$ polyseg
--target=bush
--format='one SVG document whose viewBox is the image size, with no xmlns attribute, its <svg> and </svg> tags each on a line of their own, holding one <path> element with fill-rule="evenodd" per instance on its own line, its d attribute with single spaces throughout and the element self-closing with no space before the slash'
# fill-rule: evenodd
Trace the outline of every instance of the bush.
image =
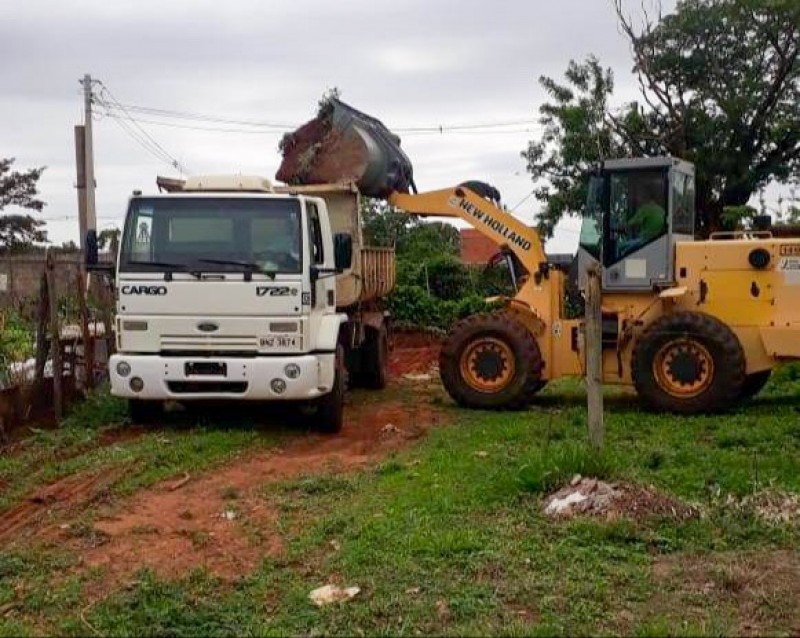
<svg viewBox="0 0 800 638">
<path fill-rule="evenodd" d="M 20 313 L 12 310 L 0 313 L 0 385 L 8 382 L 8 366 L 13 363 L 26 360 L 33 356 L 34 348 L 34 331 L 32 327 L 23 317 Z"/>
<path fill-rule="evenodd" d="M 398 323 L 421 328 L 436 328 L 448 331 L 456 321 L 471 314 L 492 310 L 493 306 L 477 295 L 469 295 L 457 301 L 440 299 L 428 294 L 426 290 L 420 286 L 398 285 L 388 300 L 389 308 Z"/>
<path fill-rule="evenodd" d="M 442 300 L 459 300 L 472 292 L 472 282 L 467 268 L 455 258 L 448 256 L 444 256 L 432 260 L 427 263 L 427 275 L 431 293 Z"/>
</svg>

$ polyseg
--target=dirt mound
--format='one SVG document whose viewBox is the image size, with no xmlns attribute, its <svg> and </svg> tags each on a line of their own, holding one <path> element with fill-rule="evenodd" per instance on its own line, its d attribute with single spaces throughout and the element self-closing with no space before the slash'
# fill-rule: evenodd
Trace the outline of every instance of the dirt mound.
<svg viewBox="0 0 800 638">
<path fill-rule="evenodd" d="M 577 515 L 601 516 L 611 519 L 626 517 L 639 520 L 657 517 L 667 517 L 680 520 L 685 520 L 699 516 L 699 509 L 657 492 L 652 486 L 648 488 L 639 485 L 611 483 L 593 478 L 584 478 L 577 475 L 569 484 L 546 498 L 544 510 L 545 514 L 552 517 L 571 517 Z"/>
<path fill-rule="evenodd" d="M 394 347 L 390 355 L 389 364 L 390 375 L 394 378 L 399 378 L 407 374 L 427 374 L 438 365 L 439 354 L 441 347 L 441 337 L 430 333 L 414 332 L 399 332 L 394 335 Z"/>
</svg>

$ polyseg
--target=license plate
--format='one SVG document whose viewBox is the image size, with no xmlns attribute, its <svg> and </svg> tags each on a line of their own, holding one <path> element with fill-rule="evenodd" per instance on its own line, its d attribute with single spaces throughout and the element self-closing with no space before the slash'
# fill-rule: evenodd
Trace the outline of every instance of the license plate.
<svg viewBox="0 0 800 638">
<path fill-rule="evenodd" d="M 185 362 L 185 372 L 186 376 L 227 376 L 227 366 L 224 362 L 202 361 L 196 362 Z"/>
<path fill-rule="evenodd" d="M 260 338 L 260 345 L 262 348 L 273 349 L 281 349 L 294 348 L 298 347 L 300 337 L 294 336 L 274 335 Z"/>
</svg>

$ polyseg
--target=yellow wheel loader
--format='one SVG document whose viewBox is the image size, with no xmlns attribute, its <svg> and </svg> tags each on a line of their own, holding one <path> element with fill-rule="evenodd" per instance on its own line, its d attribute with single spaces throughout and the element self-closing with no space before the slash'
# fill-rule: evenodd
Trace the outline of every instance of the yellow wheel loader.
<svg viewBox="0 0 800 638">
<path fill-rule="evenodd" d="M 779 361 L 800 357 L 800 239 L 776 239 L 768 232 L 718 233 L 703 241 L 695 241 L 695 178 L 693 165 L 673 157 L 607 160 L 591 179 L 577 257 L 579 274 L 593 261 L 601 265 L 603 382 L 634 386 L 641 399 L 651 408 L 687 414 L 722 410 L 757 393 L 769 378 L 771 370 Z M 411 214 L 462 219 L 491 239 L 506 256 L 517 291 L 497 312 L 471 315 L 454 326 L 443 345 L 440 362 L 442 383 L 459 405 L 483 409 L 503 409 L 524 407 L 550 379 L 584 375 L 585 351 L 583 320 L 565 317 L 566 272 L 550 263 L 538 233 L 500 207 L 497 190 L 477 181 L 426 193 L 415 193 L 410 165 L 398 142 L 378 121 L 334 100 L 328 120 L 336 146 L 349 139 L 348 152 L 326 152 L 325 140 L 313 140 L 330 169 L 332 156 L 349 158 L 332 169 L 337 175 L 356 180 L 367 194 L 385 197 L 392 205 Z M 304 178 L 313 180 L 314 168 L 305 153 Z"/>
</svg>

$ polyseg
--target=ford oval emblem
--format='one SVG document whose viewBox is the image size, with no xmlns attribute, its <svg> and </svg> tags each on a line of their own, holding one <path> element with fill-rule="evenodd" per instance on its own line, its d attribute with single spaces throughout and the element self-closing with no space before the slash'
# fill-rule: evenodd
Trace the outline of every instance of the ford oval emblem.
<svg viewBox="0 0 800 638">
<path fill-rule="evenodd" d="M 219 327 L 216 323 L 210 322 L 202 322 L 197 324 L 197 329 L 205 333 L 217 331 Z"/>
</svg>

